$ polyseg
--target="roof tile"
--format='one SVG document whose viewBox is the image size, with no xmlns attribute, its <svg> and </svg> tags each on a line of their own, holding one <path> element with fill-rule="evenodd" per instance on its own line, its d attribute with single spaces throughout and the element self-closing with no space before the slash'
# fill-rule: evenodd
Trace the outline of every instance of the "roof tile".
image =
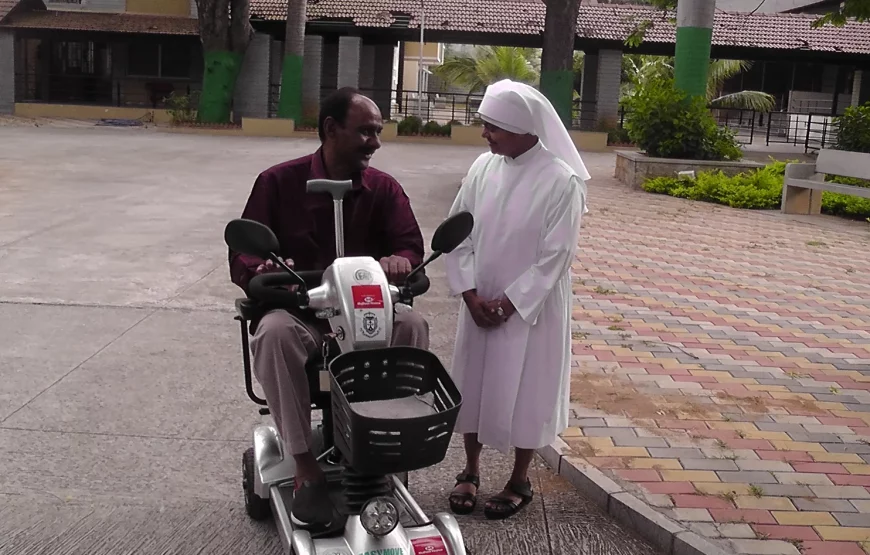
<svg viewBox="0 0 870 555">
<path fill-rule="evenodd" d="M 834 52 L 856 54 L 870 54 L 870 23 L 849 22 L 843 27 L 828 26 L 812 30 L 811 23 L 819 16 L 807 14 L 760 13 L 752 14 L 719 11 L 715 16 L 713 44 L 719 46 L 749 46 L 768 49 L 798 49 L 820 52 Z M 545 7 L 542 0 L 442 0 L 426 3 L 426 27 L 450 31 L 520 34 L 526 35 L 542 33 L 544 25 Z M 648 7 L 625 5 L 580 5 L 576 34 L 582 38 L 624 41 L 638 22 L 649 19 L 655 24 L 646 33 L 645 40 L 652 43 L 674 43 L 676 30 L 669 19 L 674 14 L 652 10 Z M 394 26 L 419 28 L 420 0 L 308 0 L 308 21 L 345 20 L 357 26 L 379 28 Z M 251 14 L 266 20 L 283 20 L 286 15 L 287 0 L 251 0 Z"/>
<path fill-rule="evenodd" d="M 7 14 L 18 4 L 18 0 L 0 0 L 0 21 L 2 21 Z"/>
<path fill-rule="evenodd" d="M 87 31 L 102 31 L 123 33 L 144 34 L 186 35 L 199 36 L 198 19 L 180 17 L 143 15 L 120 13 L 106 13 L 59 11 L 40 11 L 16 13 L 11 19 L 3 23 L 3 27 L 41 29 Z"/>
</svg>

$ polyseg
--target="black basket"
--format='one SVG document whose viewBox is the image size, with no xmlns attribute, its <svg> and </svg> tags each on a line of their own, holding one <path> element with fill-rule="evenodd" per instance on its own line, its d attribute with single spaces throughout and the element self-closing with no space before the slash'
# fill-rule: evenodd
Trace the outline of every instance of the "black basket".
<svg viewBox="0 0 870 555">
<path fill-rule="evenodd" d="M 360 474 L 385 475 L 411 471 L 435 465 L 444 460 L 462 401 L 459 391 L 437 356 L 429 351 L 412 347 L 398 346 L 389 348 L 354 351 L 339 355 L 330 364 L 330 381 L 335 446 L 342 454 L 351 468 Z M 351 403 L 394 400 L 399 398 L 408 403 L 427 403 L 421 409 L 431 414 L 397 418 L 368 416 L 360 413 L 361 407 Z M 422 396 L 429 400 L 418 400 Z"/>
</svg>

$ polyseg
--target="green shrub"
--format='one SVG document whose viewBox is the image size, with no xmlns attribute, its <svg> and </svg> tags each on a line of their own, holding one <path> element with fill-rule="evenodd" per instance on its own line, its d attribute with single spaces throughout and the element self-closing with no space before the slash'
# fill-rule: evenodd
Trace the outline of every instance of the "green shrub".
<svg viewBox="0 0 870 555">
<path fill-rule="evenodd" d="M 421 118 L 417 116 L 409 116 L 400 121 L 397 126 L 397 133 L 400 135 L 415 135 L 419 134 L 423 126 L 423 123 Z"/>
<path fill-rule="evenodd" d="M 708 202 L 744 209 L 776 209 L 780 208 L 784 173 L 786 162 L 775 161 L 760 169 L 747 171 L 730 177 L 718 170 L 707 172 L 696 172 L 696 179 L 672 177 L 661 177 L 650 179 L 643 184 L 643 189 L 648 192 L 699 201 Z M 835 193 L 824 192 L 822 196 L 822 212 L 827 214 L 862 220 L 870 217 L 870 199 Z M 828 176 L 828 180 L 861 186 L 870 187 L 870 182 L 832 176 Z"/>
<path fill-rule="evenodd" d="M 837 193 L 828 192 L 824 192 L 822 199 L 822 208 L 824 212 L 853 219 L 863 219 L 870 216 L 870 199 L 861 198 Z M 870 188 L 870 181 L 848 177 L 827 175 L 826 181 L 845 184 L 859 187 Z"/>
<path fill-rule="evenodd" d="M 177 94 L 174 90 L 169 96 L 164 98 L 164 102 L 172 123 L 176 125 L 195 123 L 197 112 L 194 106 L 198 105 L 200 92 L 196 91 L 190 94 Z"/>
<path fill-rule="evenodd" d="M 834 119 L 834 123 L 838 125 L 836 149 L 843 150 L 866 153 L 870 153 L 870 102 L 860 106 L 856 106 L 850 107 L 845 110 L 844 114 Z"/>
<path fill-rule="evenodd" d="M 743 156 L 732 131 L 717 125 L 706 104 L 706 99 L 702 97 L 689 98 L 685 93 L 674 86 L 672 80 L 661 79 L 652 81 L 640 88 L 637 93 L 624 101 L 626 109 L 630 115 L 625 123 L 629 138 L 651 157 L 674 158 L 697 160 L 739 160 Z"/>
<path fill-rule="evenodd" d="M 430 135 L 434 135 L 439 136 L 443 134 L 443 130 L 441 125 L 434 121 L 429 121 L 424 125 L 422 130 L 423 134 Z"/>
</svg>

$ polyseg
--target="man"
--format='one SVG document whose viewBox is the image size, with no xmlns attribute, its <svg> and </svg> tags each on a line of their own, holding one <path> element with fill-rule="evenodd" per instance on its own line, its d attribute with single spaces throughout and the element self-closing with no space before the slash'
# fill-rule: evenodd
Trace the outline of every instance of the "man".
<svg viewBox="0 0 870 555">
<path fill-rule="evenodd" d="M 450 212 L 468 210 L 476 219 L 472 235 L 446 258 L 450 290 L 463 299 L 451 372 L 464 398 L 455 431 L 463 433 L 467 462 L 449 499 L 455 513 L 466 514 L 474 510 L 480 479 L 480 454 L 483 443 L 507 454 L 512 446 L 516 450 L 513 474 L 502 492 L 488 500 L 484 511 L 488 519 L 508 518 L 529 503 L 534 495 L 527 475 L 535 450 L 551 443 L 567 425 L 570 381 L 572 292 L 570 272 L 586 201 L 585 181 L 590 177 L 572 141 L 554 108 L 542 94 L 527 85 L 505 80 L 489 86 L 479 110 L 490 149 L 472 164 Z"/>
<path fill-rule="evenodd" d="M 311 179 L 353 180 L 353 187 L 344 198 L 345 256 L 371 256 L 379 260 L 391 283 L 400 283 L 414 267 L 422 262 L 424 254 L 423 238 L 408 198 L 400 184 L 388 174 L 368 166 L 372 156 L 380 147 L 382 118 L 376 103 L 352 89 L 343 88 L 323 101 L 319 117 L 318 130 L 322 145 L 315 153 L 277 165 L 265 171 L 257 179 L 241 217 L 259 221 L 272 229 L 280 241 L 282 259 L 297 270 L 324 270 L 336 259 L 332 198 L 326 194 L 308 194 L 305 183 Z M 329 332 L 328 321 L 316 319 L 309 313 L 275 310 L 265 315 L 255 326 L 251 343 L 254 375 L 263 388 L 266 401 L 285 446 L 285 452 L 294 457 L 296 464 L 296 500 L 292 516 L 300 526 L 329 524 L 332 512 L 326 491 L 324 475 L 311 450 L 311 401 L 304 366 L 310 355 L 321 350 L 323 332 Z M 393 343 L 429 349 L 428 323 L 414 311 L 396 314 Z M 276 271 L 274 263 L 230 252 L 232 281 L 245 290 L 252 277 L 263 272 Z"/>
</svg>

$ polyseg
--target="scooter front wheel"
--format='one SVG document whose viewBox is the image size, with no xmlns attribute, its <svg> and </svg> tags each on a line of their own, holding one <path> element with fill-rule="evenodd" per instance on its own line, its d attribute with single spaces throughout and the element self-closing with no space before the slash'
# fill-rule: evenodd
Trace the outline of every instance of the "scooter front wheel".
<svg viewBox="0 0 870 555">
<path fill-rule="evenodd" d="M 269 500 L 260 497 L 254 492 L 255 478 L 255 471 L 254 450 L 252 446 L 246 450 L 243 455 L 243 489 L 246 513 L 255 521 L 260 521 L 265 520 L 271 516 L 271 508 Z"/>
</svg>

